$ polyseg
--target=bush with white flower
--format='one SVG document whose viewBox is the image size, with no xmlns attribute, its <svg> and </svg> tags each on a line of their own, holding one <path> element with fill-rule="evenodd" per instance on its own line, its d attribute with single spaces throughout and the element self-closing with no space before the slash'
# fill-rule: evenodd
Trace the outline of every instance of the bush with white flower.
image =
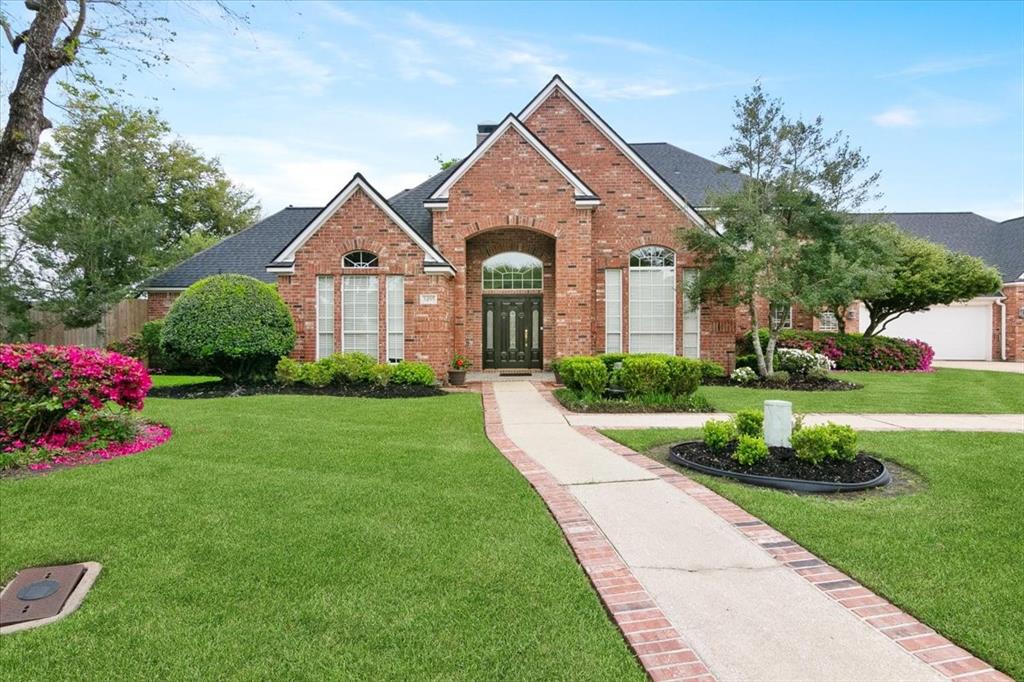
<svg viewBox="0 0 1024 682">
<path fill-rule="evenodd" d="M 774 364 L 775 369 L 785 371 L 793 375 L 810 376 L 824 376 L 835 367 L 835 363 L 826 355 L 796 348 L 777 348 Z"/>
<path fill-rule="evenodd" d="M 748 367 L 738 367 L 731 373 L 730 378 L 739 383 L 747 383 L 757 379 L 757 375 L 755 371 Z"/>
</svg>

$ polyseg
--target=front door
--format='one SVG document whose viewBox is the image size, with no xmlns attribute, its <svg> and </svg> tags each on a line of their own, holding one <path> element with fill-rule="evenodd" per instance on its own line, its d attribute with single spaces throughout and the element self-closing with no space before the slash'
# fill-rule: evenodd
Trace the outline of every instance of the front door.
<svg viewBox="0 0 1024 682">
<path fill-rule="evenodd" d="M 484 296 L 483 303 L 484 368 L 542 368 L 542 296 Z"/>
</svg>

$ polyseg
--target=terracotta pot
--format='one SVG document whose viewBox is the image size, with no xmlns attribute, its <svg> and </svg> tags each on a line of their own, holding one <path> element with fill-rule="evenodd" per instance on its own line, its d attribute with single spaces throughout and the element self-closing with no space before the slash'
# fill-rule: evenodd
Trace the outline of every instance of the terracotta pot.
<svg viewBox="0 0 1024 682">
<path fill-rule="evenodd" d="M 455 386 L 461 386 L 465 384 L 466 376 L 466 370 L 458 370 L 450 369 L 448 372 L 448 376 L 449 384 Z"/>
</svg>

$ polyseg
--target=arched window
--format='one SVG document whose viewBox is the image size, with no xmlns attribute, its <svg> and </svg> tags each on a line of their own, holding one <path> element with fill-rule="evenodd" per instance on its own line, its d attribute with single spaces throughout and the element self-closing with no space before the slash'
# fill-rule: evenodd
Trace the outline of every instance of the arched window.
<svg viewBox="0 0 1024 682">
<path fill-rule="evenodd" d="M 366 251 L 354 251 L 344 255 L 342 263 L 343 267 L 352 268 L 369 268 L 378 267 L 378 258 L 376 254 Z"/>
<path fill-rule="evenodd" d="M 629 284 L 629 353 L 658 353 L 675 354 L 675 253 L 666 247 L 648 246 L 634 250 L 630 255 Z"/>
<path fill-rule="evenodd" d="M 543 288 L 543 265 L 539 259 L 531 255 L 519 252 L 506 252 L 490 257 L 483 262 L 483 290 L 538 290 Z"/>
</svg>

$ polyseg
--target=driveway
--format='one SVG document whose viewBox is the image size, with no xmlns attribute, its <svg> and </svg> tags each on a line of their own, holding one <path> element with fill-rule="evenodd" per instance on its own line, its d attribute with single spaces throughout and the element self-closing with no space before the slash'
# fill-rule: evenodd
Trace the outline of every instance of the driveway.
<svg viewBox="0 0 1024 682">
<path fill-rule="evenodd" d="M 1024 374 L 1024 363 L 1016 362 L 980 361 L 935 360 L 932 364 L 934 367 L 990 371 Z"/>
</svg>

